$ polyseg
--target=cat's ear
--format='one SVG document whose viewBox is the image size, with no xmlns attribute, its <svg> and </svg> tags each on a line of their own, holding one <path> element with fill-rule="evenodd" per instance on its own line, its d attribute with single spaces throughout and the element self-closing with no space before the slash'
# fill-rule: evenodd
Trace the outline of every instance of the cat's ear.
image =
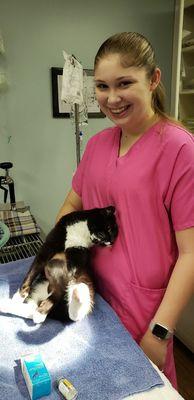
<svg viewBox="0 0 194 400">
<path fill-rule="evenodd" d="M 111 215 L 115 213 L 115 207 L 113 206 L 108 206 L 107 208 L 106 206 L 106 211 L 107 215 Z"/>
</svg>

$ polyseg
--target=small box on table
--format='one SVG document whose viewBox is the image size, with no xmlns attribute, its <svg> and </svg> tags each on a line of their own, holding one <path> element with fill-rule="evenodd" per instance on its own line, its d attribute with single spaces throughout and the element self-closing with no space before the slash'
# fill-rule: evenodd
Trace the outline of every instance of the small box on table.
<svg viewBox="0 0 194 400">
<path fill-rule="evenodd" d="M 31 398 L 31 400 L 35 400 L 48 395 L 51 393 L 51 378 L 49 373 L 44 363 L 40 354 L 29 354 L 22 357 L 21 358 L 21 366 L 23 375 Z"/>
</svg>

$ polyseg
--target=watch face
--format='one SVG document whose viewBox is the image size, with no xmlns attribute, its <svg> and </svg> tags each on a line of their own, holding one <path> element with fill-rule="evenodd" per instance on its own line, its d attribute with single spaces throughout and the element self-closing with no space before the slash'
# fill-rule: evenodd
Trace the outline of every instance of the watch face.
<svg viewBox="0 0 194 400">
<path fill-rule="evenodd" d="M 156 336 L 162 339 L 165 339 L 168 332 L 168 330 L 160 325 L 159 324 L 155 324 L 153 328 L 152 333 Z"/>
</svg>

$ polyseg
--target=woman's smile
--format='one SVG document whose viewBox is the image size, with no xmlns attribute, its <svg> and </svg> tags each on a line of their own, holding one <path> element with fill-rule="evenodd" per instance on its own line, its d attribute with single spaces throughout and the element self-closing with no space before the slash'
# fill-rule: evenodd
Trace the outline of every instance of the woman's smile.
<svg viewBox="0 0 194 400">
<path fill-rule="evenodd" d="M 109 113 L 113 115 L 116 118 L 121 118 L 126 117 L 131 106 L 132 105 L 128 105 L 124 106 L 115 108 L 108 107 L 108 109 Z"/>
</svg>

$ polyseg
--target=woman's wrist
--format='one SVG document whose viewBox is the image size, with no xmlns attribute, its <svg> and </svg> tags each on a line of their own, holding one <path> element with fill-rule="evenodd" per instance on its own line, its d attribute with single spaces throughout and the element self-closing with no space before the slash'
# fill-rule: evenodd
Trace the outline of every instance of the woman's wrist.
<svg viewBox="0 0 194 400">
<path fill-rule="evenodd" d="M 157 337 L 153 335 L 149 328 L 148 329 L 142 338 L 140 342 L 140 346 L 149 359 L 154 362 L 154 364 L 158 366 L 161 370 L 164 368 L 166 358 L 167 350 L 168 340 L 161 340 L 157 338 Z"/>
</svg>

